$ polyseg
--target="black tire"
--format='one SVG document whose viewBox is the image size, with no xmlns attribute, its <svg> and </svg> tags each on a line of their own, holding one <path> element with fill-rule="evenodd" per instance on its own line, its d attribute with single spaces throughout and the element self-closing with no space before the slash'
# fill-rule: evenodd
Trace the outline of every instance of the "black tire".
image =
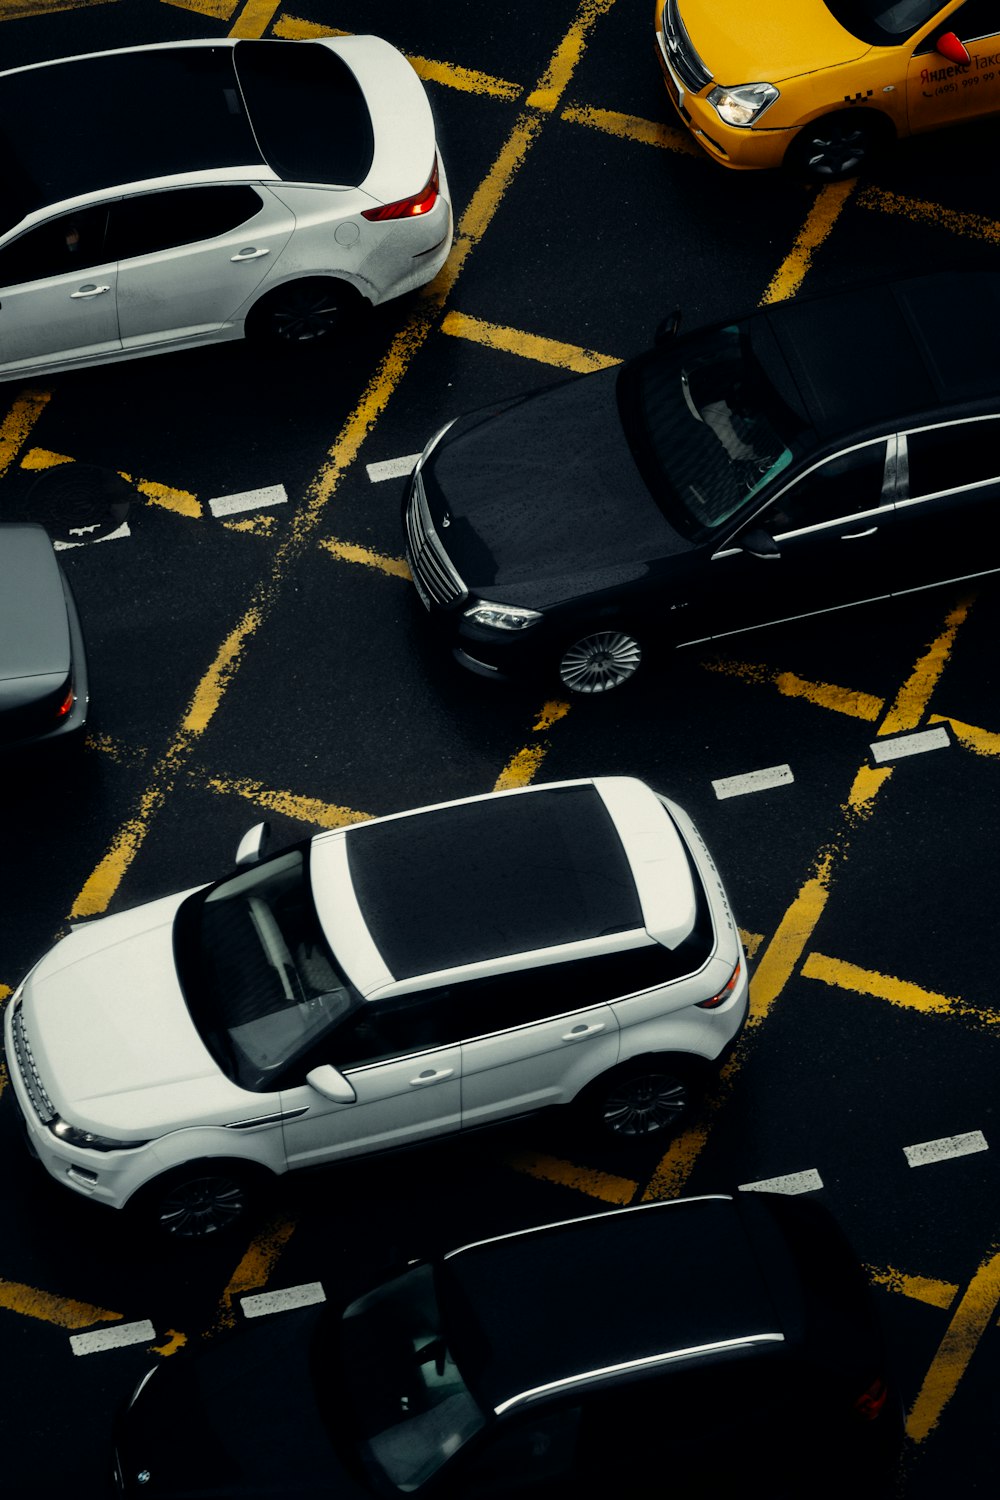
<svg viewBox="0 0 1000 1500">
<path fill-rule="evenodd" d="M 845 111 L 823 117 L 802 128 L 789 149 L 787 161 L 792 170 L 820 183 L 838 181 L 857 175 L 870 161 L 884 142 L 886 130 L 869 114 Z"/>
<path fill-rule="evenodd" d="M 187 1165 L 165 1174 L 148 1185 L 137 1198 L 136 1211 L 145 1224 L 162 1239 L 189 1242 L 224 1236 L 244 1222 L 259 1185 L 259 1176 L 242 1164 L 223 1160 L 205 1160 Z"/>
<path fill-rule="evenodd" d="M 558 675 L 563 688 L 570 693 L 592 696 L 612 691 L 629 683 L 639 670 L 643 659 L 643 648 L 637 636 L 627 627 L 609 623 L 601 628 L 593 628 L 566 642 L 557 659 Z"/>
<path fill-rule="evenodd" d="M 333 278 L 308 278 L 287 283 L 264 296 L 251 310 L 246 323 L 247 336 L 273 347 L 299 347 L 331 339 L 340 333 L 358 309 L 361 299 L 355 288 Z"/>
<path fill-rule="evenodd" d="M 659 1055 L 637 1060 L 612 1071 L 596 1081 L 582 1098 L 582 1106 L 591 1126 L 607 1139 L 622 1141 L 671 1135 L 687 1120 L 703 1089 L 703 1067 L 699 1067 L 697 1060 L 681 1056 Z"/>
</svg>

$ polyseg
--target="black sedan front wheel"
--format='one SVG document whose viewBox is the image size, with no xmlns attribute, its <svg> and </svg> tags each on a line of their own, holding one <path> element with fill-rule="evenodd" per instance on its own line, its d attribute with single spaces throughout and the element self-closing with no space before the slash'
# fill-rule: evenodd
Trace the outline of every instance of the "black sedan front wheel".
<svg viewBox="0 0 1000 1500">
<path fill-rule="evenodd" d="M 610 628 L 583 635 L 566 646 L 559 659 L 558 669 L 561 682 L 569 692 L 590 695 L 604 693 L 623 686 L 634 677 L 642 662 L 642 647 L 634 635 L 622 628 Z"/>
</svg>

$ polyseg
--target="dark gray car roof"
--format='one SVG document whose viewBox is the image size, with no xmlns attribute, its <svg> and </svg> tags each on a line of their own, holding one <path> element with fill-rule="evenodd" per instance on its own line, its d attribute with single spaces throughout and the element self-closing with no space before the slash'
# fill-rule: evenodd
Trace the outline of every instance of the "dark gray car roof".
<svg viewBox="0 0 1000 1500">
<path fill-rule="evenodd" d="M 390 972 L 398 979 L 643 926 L 642 911 L 628 861 L 612 819 L 596 788 L 589 784 L 544 788 L 428 810 L 412 816 L 359 825 L 346 831 L 348 862 L 357 897 L 372 936 Z"/>
<path fill-rule="evenodd" d="M 0 525 L 0 681 L 67 673 L 70 667 L 71 647 L 68 617 L 60 570 L 50 539 L 41 525 L 11 522 Z"/>
</svg>

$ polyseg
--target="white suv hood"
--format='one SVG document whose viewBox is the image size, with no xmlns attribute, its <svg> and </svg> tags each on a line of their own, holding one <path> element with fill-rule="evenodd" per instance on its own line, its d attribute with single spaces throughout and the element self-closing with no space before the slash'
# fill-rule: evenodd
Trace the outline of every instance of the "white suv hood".
<svg viewBox="0 0 1000 1500">
<path fill-rule="evenodd" d="M 145 1140 L 175 1128 L 230 1119 L 246 1110 L 249 1096 L 223 1076 L 196 1032 L 178 983 L 172 945 L 173 918 L 187 891 L 76 929 L 41 960 L 25 982 L 23 997 L 25 1027 L 40 1078 L 57 1112 L 72 1124 L 120 1140 Z"/>
</svg>

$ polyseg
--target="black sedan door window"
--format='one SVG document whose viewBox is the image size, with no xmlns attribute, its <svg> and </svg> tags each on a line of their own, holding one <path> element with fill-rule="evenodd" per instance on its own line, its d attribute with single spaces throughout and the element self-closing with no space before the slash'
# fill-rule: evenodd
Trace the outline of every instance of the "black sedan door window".
<svg viewBox="0 0 1000 1500">
<path fill-rule="evenodd" d="M 909 432 L 901 441 L 905 479 L 894 522 L 894 549 L 898 560 L 896 593 L 982 574 L 1000 569 L 1000 548 L 997 543 L 997 518 L 1000 513 L 1000 417 L 993 416 Z"/>
</svg>

